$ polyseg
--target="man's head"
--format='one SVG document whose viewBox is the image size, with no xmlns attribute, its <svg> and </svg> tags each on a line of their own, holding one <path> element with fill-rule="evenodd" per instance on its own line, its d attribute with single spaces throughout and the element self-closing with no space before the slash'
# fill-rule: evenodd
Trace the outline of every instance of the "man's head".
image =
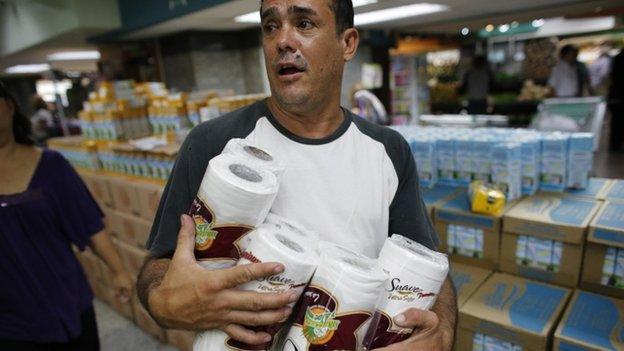
<svg viewBox="0 0 624 351">
<path fill-rule="evenodd" d="M 262 39 L 267 71 L 273 97 L 283 107 L 295 112 L 309 110 L 309 107 L 319 103 L 326 103 L 333 98 L 339 100 L 344 64 L 354 56 L 359 40 L 358 32 L 353 26 L 353 8 L 351 0 L 263 0 L 260 11 L 262 22 Z"/>
<path fill-rule="evenodd" d="M 570 64 L 572 64 L 577 61 L 578 50 L 574 45 L 568 44 L 569 45 L 564 45 L 560 50 L 560 58 L 564 61 Z"/>
</svg>

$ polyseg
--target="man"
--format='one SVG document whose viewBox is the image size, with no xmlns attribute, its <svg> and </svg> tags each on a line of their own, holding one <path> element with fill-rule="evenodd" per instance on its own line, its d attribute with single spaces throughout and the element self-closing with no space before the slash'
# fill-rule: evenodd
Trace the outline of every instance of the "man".
<svg viewBox="0 0 624 351">
<path fill-rule="evenodd" d="M 192 219 L 185 215 L 196 193 L 209 160 L 220 153 L 229 139 L 241 137 L 284 160 L 287 166 L 272 211 L 297 221 L 319 233 L 323 239 L 347 246 L 358 252 L 376 257 L 388 234 L 401 233 L 433 248 L 438 242 L 420 196 L 416 169 L 408 144 L 400 135 L 389 129 L 375 125 L 353 115 L 339 106 L 343 65 L 355 55 L 360 36 L 353 26 L 353 8 L 350 0 L 264 0 L 261 5 L 262 39 L 272 97 L 194 128 L 186 139 L 164 193 L 148 244 L 153 257 L 146 262 L 138 281 L 138 292 L 142 302 L 158 322 L 165 327 L 197 330 L 220 329 L 233 338 L 252 345 L 271 340 L 268 334 L 253 331 L 245 326 L 273 324 L 285 320 L 292 311 L 285 305 L 297 298 L 289 294 L 264 294 L 235 290 L 236 286 L 247 281 L 279 273 L 284 268 L 279 264 L 264 263 L 211 271 L 201 269 L 193 257 L 194 227 Z M 447 279 L 432 311 L 410 310 L 394 318 L 399 325 L 416 328 L 412 338 L 382 350 L 451 350 L 456 320 L 456 300 L 452 285 Z"/>
<path fill-rule="evenodd" d="M 558 62 L 553 68 L 547 84 L 552 89 L 552 96 L 557 97 L 582 97 L 586 88 L 591 96 L 593 93 L 589 81 L 587 70 L 583 64 L 577 61 L 578 49 L 572 45 L 564 45 L 560 51 L 560 58 Z"/>
<path fill-rule="evenodd" d="M 468 98 L 468 114 L 487 114 L 488 104 L 487 99 L 493 85 L 493 78 L 485 56 L 480 55 L 475 57 L 473 61 L 472 66 L 465 75 L 462 82 L 461 91 L 466 93 Z"/>
<path fill-rule="evenodd" d="M 608 100 L 608 104 L 611 115 L 610 146 L 610 150 L 614 152 L 619 152 L 624 142 L 624 59 L 624 50 L 622 50 L 614 57 L 610 77 L 611 84 L 609 89 Z"/>
</svg>

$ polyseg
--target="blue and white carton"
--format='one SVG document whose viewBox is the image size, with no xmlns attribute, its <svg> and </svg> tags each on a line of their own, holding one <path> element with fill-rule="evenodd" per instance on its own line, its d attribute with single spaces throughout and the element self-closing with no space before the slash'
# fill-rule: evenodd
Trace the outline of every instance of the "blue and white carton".
<svg viewBox="0 0 624 351">
<path fill-rule="evenodd" d="M 569 136 L 568 145 L 567 173 L 566 184 L 568 188 L 579 189 L 585 189 L 588 185 L 589 176 L 593 163 L 593 149 L 594 141 L 593 134 L 589 133 L 575 133 Z"/>
<path fill-rule="evenodd" d="M 544 135 L 541 141 L 541 151 L 540 180 L 540 189 L 544 191 L 563 191 L 566 186 L 566 180 L 568 153 L 568 135 L 556 132 Z"/>
</svg>

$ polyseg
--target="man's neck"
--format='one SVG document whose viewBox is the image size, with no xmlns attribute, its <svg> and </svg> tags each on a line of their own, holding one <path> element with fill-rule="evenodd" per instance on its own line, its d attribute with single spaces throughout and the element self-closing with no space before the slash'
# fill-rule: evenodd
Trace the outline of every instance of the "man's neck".
<svg viewBox="0 0 624 351">
<path fill-rule="evenodd" d="M 344 121 L 346 117 L 343 110 L 338 103 L 325 105 L 323 108 L 306 111 L 305 113 L 292 111 L 282 106 L 271 96 L 267 101 L 267 105 L 272 114 L 282 126 L 292 133 L 300 137 L 310 139 L 321 139 L 329 136 L 335 132 Z"/>
<path fill-rule="evenodd" d="M 14 156 L 18 148 L 18 144 L 15 141 L 11 134 L 5 135 L 3 132 L 0 136 L 0 160 L 7 160 Z"/>
</svg>

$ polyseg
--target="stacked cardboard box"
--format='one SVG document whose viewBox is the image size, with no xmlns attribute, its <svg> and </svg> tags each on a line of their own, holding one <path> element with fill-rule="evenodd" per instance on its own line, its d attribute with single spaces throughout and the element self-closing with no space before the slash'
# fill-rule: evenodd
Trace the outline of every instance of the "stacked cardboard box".
<svg viewBox="0 0 624 351">
<path fill-rule="evenodd" d="M 461 307 L 493 272 L 490 270 L 480 268 L 456 263 L 452 265 L 450 272 L 450 276 L 456 291 L 458 306 Z"/>
<path fill-rule="evenodd" d="M 468 300 L 460 309 L 460 321 L 457 333 L 456 343 L 458 351 L 487 350 L 520 350 L 541 351 L 549 350 L 556 324 L 570 295 L 570 290 L 509 275 L 496 273 L 489 278 Z"/>
<path fill-rule="evenodd" d="M 460 192 L 464 192 L 467 190 L 465 188 L 461 188 L 439 185 L 437 185 L 432 188 L 422 188 L 423 201 L 424 201 L 429 215 L 432 220 L 434 208 L 438 207 L 441 205 L 454 195 L 458 194 Z"/>
<path fill-rule="evenodd" d="M 604 200 L 606 196 L 608 189 L 611 185 L 612 180 L 604 178 L 589 178 L 587 187 L 583 189 L 566 189 L 565 194 L 576 197 L 580 197 L 593 199 L 598 200 Z"/>
<path fill-rule="evenodd" d="M 576 287 L 579 280 L 585 237 L 589 223 L 600 207 L 600 203 L 595 200 L 556 195 L 540 194 L 521 201 L 505 214 L 503 230 L 504 230 L 500 253 L 501 257 L 501 270 L 505 272 L 570 287 Z"/>
<path fill-rule="evenodd" d="M 624 180 L 620 179 L 615 180 L 611 180 L 609 187 L 606 189 L 604 197 L 606 201 L 607 200 L 617 202 L 624 202 Z"/>
</svg>

